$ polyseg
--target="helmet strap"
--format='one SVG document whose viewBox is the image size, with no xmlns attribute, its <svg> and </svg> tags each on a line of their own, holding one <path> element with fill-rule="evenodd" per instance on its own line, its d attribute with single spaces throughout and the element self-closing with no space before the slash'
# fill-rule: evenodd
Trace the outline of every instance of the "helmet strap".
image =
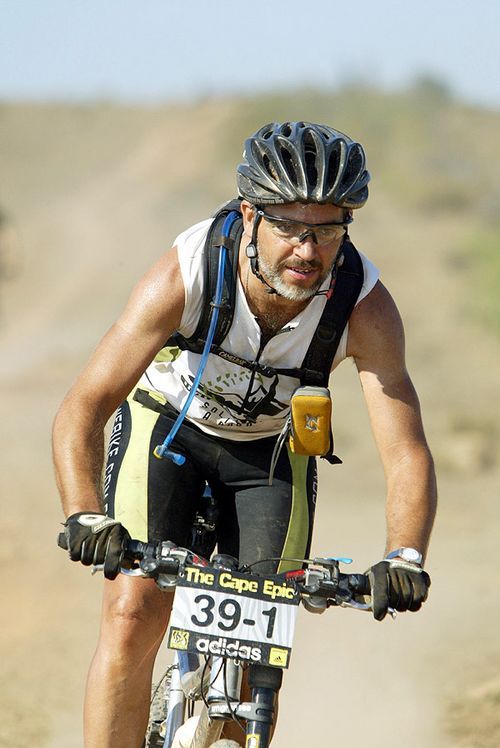
<svg viewBox="0 0 500 748">
<path fill-rule="evenodd" d="M 252 272 L 261 283 L 266 286 L 266 290 L 268 294 L 275 294 L 280 295 L 265 279 L 260 272 L 258 266 L 257 234 L 259 222 L 260 222 L 261 218 L 257 211 L 257 205 L 256 208 L 256 212 L 253 224 L 251 240 L 250 241 L 246 248 L 246 255 L 249 259 Z"/>
<path fill-rule="evenodd" d="M 343 247 L 346 241 L 349 241 L 349 236 L 347 230 L 346 230 L 340 246 L 338 250 L 332 266 L 332 270 L 331 275 L 329 288 L 323 291 L 317 291 L 314 296 L 319 296 L 324 295 L 329 299 L 332 295 L 336 284 L 338 271 L 339 267 L 341 267 L 344 261 Z"/>
<path fill-rule="evenodd" d="M 250 265 L 253 273 L 262 284 L 266 286 L 266 292 L 270 295 L 275 294 L 281 297 L 281 294 L 267 282 L 258 269 L 258 261 L 257 257 L 250 258 Z"/>
</svg>

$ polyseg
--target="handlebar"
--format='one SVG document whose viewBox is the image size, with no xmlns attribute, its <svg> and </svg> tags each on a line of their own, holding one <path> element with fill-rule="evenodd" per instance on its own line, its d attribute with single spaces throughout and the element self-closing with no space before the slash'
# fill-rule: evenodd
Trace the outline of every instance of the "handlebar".
<svg viewBox="0 0 500 748">
<path fill-rule="evenodd" d="M 282 573 L 283 580 L 294 581 L 304 605 L 310 612 L 321 612 L 327 607 L 333 605 L 367 610 L 371 610 L 371 604 L 361 599 L 371 593 L 369 578 L 364 574 L 349 574 L 341 572 L 339 566 L 340 561 L 350 562 L 351 559 L 315 558 L 305 561 L 302 568 Z M 169 589 L 175 586 L 185 567 L 191 565 L 216 568 L 228 568 L 232 570 L 244 572 L 249 570 L 239 567 L 237 559 L 219 554 L 210 562 L 189 550 L 178 546 L 169 541 L 155 542 L 145 542 L 137 540 L 129 540 L 124 551 L 121 572 L 126 575 L 153 578 L 161 589 Z M 60 532 L 57 545 L 67 550 L 66 536 Z M 93 567 L 96 572 L 101 567 Z"/>
</svg>

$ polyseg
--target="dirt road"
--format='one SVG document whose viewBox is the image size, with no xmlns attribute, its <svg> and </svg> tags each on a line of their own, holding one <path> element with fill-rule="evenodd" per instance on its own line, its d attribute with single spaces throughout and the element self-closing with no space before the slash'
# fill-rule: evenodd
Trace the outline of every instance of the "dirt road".
<svg viewBox="0 0 500 748">
<path fill-rule="evenodd" d="M 500 355 L 492 337 L 464 319 L 462 300 L 467 278 L 454 260 L 461 227 L 459 221 L 395 212 L 383 195 L 375 192 L 363 218 L 351 232 L 355 241 L 382 268 L 382 277 L 393 292 L 406 320 L 409 365 L 422 401 L 427 431 L 439 469 L 440 505 L 428 566 L 433 581 L 430 599 L 421 613 L 378 624 L 368 616 L 338 609 L 321 616 L 301 615 L 291 669 L 285 680 L 276 748 L 331 745 L 420 748 L 491 748 L 500 745 L 499 602 L 495 587 L 498 582 L 498 430 L 496 409 Z M 4 289 L 2 305 L 0 397 L 2 405 L 2 584 L 3 612 L 0 636 L 2 671 L 0 744 L 13 748 L 80 748 L 80 713 L 85 674 L 97 635 L 101 581 L 66 560 L 55 544 L 60 513 L 51 471 L 49 440 L 51 419 L 61 398 L 98 337 L 110 323 L 125 298 L 132 280 L 165 246 L 162 224 L 155 223 L 150 194 L 144 194 L 133 209 L 130 191 L 135 179 L 147 184 L 149 174 L 143 151 L 112 173 L 20 216 L 23 241 L 23 272 Z M 384 546 L 383 480 L 353 366 L 347 361 L 333 378 L 335 433 L 343 467 L 322 466 L 314 552 L 352 556 L 359 570 L 379 559 Z M 202 216 L 177 214 L 171 221 L 170 238 L 185 223 Z"/>
</svg>

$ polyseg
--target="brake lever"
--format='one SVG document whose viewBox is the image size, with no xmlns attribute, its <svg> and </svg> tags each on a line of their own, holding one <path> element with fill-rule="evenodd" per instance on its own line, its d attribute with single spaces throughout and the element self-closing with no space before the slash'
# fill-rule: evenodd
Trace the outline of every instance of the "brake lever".
<svg viewBox="0 0 500 748">
<path fill-rule="evenodd" d="M 372 612 L 373 608 L 371 603 L 365 603 L 357 601 L 353 599 L 349 601 L 347 600 L 340 600 L 335 603 L 337 607 L 351 608 L 367 612 Z M 397 611 L 393 608 L 389 607 L 387 612 L 393 620 L 397 617 Z"/>
<path fill-rule="evenodd" d="M 144 576 L 144 574 L 140 568 L 141 567 L 134 567 L 130 568 L 124 567 L 120 567 L 120 573 L 129 576 Z M 96 565 L 93 565 L 91 569 L 91 574 L 94 575 L 100 573 L 104 571 L 104 564 L 100 564 Z"/>
</svg>

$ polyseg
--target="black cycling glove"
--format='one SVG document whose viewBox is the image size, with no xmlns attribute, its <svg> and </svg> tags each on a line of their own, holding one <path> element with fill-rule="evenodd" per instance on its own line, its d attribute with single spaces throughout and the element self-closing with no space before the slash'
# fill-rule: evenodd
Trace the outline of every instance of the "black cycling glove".
<svg viewBox="0 0 500 748">
<path fill-rule="evenodd" d="M 371 589 L 373 612 L 375 620 L 383 620 L 390 606 L 398 611 L 418 611 L 426 599 L 431 582 L 428 573 L 415 564 L 397 560 L 383 560 L 371 567 L 368 571 Z"/>
<path fill-rule="evenodd" d="M 104 565 L 104 574 L 107 579 L 115 579 L 119 572 L 125 546 L 130 537 L 128 531 L 117 521 L 102 514 L 79 512 L 68 517 L 64 526 L 66 539 L 70 557 L 73 561 L 80 561 L 85 565 Z"/>
</svg>

